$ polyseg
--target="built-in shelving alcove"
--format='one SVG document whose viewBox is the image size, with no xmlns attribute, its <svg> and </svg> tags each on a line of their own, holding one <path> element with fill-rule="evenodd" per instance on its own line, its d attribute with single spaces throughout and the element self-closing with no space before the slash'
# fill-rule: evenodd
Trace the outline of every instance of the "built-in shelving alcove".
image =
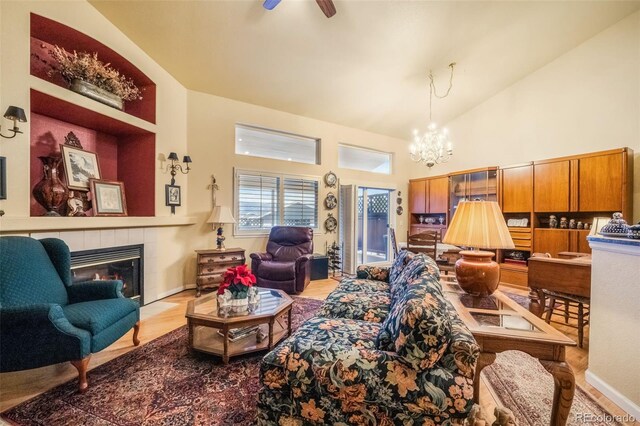
<svg viewBox="0 0 640 426">
<path fill-rule="evenodd" d="M 30 189 L 42 179 L 42 165 L 38 156 L 59 155 L 65 137 L 71 131 L 78 137 L 84 149 L 97 154 L 102 178 L 123 182 L 129 216 L 155 216 L 156 98 L 156 87 L 152 80 L 130 62 L 108 47 L 87 35 L 58 22 L 32 13 L 31 18 L 31 65 L 30 90 L 31 104 L 30 129 Z M 100 60 L 110 64 L 135 82 L 137 86 L 144 88 L 143 99 L 135 101 L 125 102 L 124 110 L 118 110 L 71 91 L 61 77 L 48 75 L 50 58 L 48 52 L 54 44 L 63 47 L 68 51 L 97 52 Z M 31 197 L 30 216 L 40 216 L 46 211 Z"/>
</svg>

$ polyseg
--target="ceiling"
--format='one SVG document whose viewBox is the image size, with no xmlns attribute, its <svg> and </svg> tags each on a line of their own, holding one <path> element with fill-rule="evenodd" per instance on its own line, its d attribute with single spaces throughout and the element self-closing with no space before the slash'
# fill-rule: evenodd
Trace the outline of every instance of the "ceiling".
<svg viewBox="0 0 640 426">
<path fill-rule="evenodd" d="M 91 4 L 186 87 L 190 89 L 408 140 L 414 127 L 425 130 L 428 118 L 429 95 L 427 73 L 434 70 L 438 92 L 446 91 L 449 62 L 457 62 L 450 97 L 433 102 L 433 119 L 437 122 L 446 122 L 472 108 L 640 8 L 640 1 L 582 1 L 400 1 L 334 0 L 338 13 L 328 20 L 312 0 L 284 0 L 272 11 L 264 10 L 260 0 L 192 1 L 90 0 Z"/>
</svg>

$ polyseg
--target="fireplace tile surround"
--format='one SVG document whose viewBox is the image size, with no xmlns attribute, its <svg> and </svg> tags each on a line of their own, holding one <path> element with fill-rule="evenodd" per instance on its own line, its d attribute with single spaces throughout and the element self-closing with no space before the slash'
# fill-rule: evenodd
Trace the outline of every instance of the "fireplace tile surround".
<svg viewBox="0 0 640 426">
<path fill-rule="evenodd" d="M 59 238 L 67 244 L 71 252 L 137 244 L 144 244 L 144 297 L 146 305 L 168 295 L 159 293 L 157 286 L 158 272 L 157 268 L 158 242 L 158 230 L 154 228 L 121 228 L 117 229 L 86 230 L 51 232 L 34 232 L 27 235 L 33 238 L 39 239 L 46 238 Z"/>
</svg>

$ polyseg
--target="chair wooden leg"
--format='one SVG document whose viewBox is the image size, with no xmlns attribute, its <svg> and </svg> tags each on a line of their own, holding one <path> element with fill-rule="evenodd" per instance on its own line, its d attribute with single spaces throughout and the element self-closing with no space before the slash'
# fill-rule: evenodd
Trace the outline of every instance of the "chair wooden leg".
<svg viewBox="0 0 640 426">
<path fill-rule="evenodd" d="M 564 317 L 565 319 L 565 323 L 568 323 L 569 321 L 569 302 L 565 300 L 564 304 L 565 306 L 565 313 Z"/>
<path fill-rule="evenodd" d="M 88 386 L 87 377 L 87 371 L 91 355 L 79 360 L 74 360 L 70 361 L 73 366 L 78 370 L 79 378 L 79 392 L 83 393 L 87 390 Z"/>
<path fill-rule="evenodd" d="M 556 300 L 554 297 L 550 297 L 546 315 L 545 319 L 546 323 L 550 323 L 553 311 L 555 308 Z"/>
<path fill-rule="evenodd" d="M 578 303 L 578 339 L 579 347 L 582 348 L 583 346 L 584 320 L 583 303 Z"/>
<path fill-rule="evenodd" d="M 138 335 L 140 328 L 140 321 L 139 321 L 135 323 L 134 327 L 133 342 L 134 346 L 138 346 L 140 343 L 140 339 L 139 341 Z"/>
</svg>

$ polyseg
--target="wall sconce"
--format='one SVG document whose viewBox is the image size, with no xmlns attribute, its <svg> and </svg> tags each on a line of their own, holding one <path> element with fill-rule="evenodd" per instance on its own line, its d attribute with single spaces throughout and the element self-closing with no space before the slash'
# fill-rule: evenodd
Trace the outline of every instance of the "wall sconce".
<svg viewBox="0 0 640 426">
<path fill-rule="evenodd" d="M 175 152 L 171 152 L 167 158 L 172 162 L 167 166 L 167 170 L 171 173 L 171 185 L 175 185 L 175 178 L 178 169 L 182 174 L 188 174 L 190 170 L 189 164 L 192 163 L 190 156 L 186 155 L 183 158 L 183 162 L 185 165 L 184 169 L 181 164 L 176 164 L 179 160 L 177 155 Z"/>
<path fill-rule="evenodd" d="M 9 131 L 14 133 L 10 136 L 6 136 L 1 133 L 0 134 L 3 138 L 9 139 L 15 137 L 19 133 L 24 133 L 20 131 L 16 123 L 19 122 L 23 123 L 27 121 L 25 113 L 23 109 L 15 106 L 9 106 L 4 115 L 4 119 L 5 118 L 13 121 L 13 128 L 9 129 Z"/>
</svg>

